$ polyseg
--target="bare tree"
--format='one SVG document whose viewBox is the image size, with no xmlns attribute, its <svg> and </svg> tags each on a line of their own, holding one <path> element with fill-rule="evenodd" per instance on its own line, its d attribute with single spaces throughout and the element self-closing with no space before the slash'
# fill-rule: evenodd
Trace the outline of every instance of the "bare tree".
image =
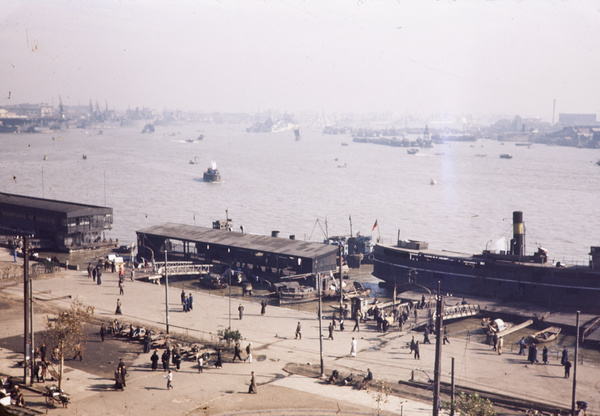
<svg viewBox="0 0 600 416">
<path fill-rule="evenodd" d="M 55 319 L 46 318 L 46 332 L 44 335 L 45 343 L 56 352 L 56 357 L 59 361 L 60 367 L 58 379 L 59 389 L 62 389 L 63 368 L 65 355 L 75 355 L 79 354 L 83 355 L 87 341 L 87 336 L 85 333 L 85 326 L 91 321 L 94 311 L 94 307 L 84 305 L 79 299 L 75 299 L 72 303 L 69 309 L 61 311 Z"/>
</svg>

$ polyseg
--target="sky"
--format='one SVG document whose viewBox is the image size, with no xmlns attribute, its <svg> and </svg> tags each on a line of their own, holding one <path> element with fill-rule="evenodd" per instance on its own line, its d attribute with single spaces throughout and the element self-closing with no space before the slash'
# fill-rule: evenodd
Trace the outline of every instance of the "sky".
<svg viewBox="0 0 600 416">
<path fill-rule="evenodd" d="M 276 0 L 179 0 L 0 0 L 0 106 L 42 102 L 57 105 L 59 97 L 68 105 L 95 103 L 119 110 L 138 107 L 211 112 L 253 112 L 265 110 L 368 113 L 377 112 L 407 113 L 417 115 L 481 115 L 508 114 L 552 120 L 554 99 L 557 113 L 600 113 L 600 1 L 565 1 L 543 0 L 452 1 Z"/>
</svg>

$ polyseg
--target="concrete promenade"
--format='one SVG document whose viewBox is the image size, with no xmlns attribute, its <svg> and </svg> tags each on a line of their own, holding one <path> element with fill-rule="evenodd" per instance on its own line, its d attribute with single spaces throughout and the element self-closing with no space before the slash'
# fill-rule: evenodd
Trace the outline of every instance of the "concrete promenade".
<svg viewBox="0 0 600 416">
<path fill-rule="evenodd" d="M 174 373 L 174 390 L 168 391 L 161 371 L 150 372 L 149 354 L 141 354 L 127 365 L 130 373 L 124 393 L 112 391 L 114 381 L 74 369 L 68 370 L 64 388 L 72 397 L 72 406 L 55 412 L 62 415 L 166 414 L 173 415 L 230 414 L 280 408 L 279 414 L 293 414 L 295 408 L 322 409 L 324 414 L 334 414 L 340 408 L 347 414 L 373 411 L 377 402 L 367 392 L 322 384 L 316 379 L 290 375 L 282 370 L 288 362 L 319 364 L 319 344 L 317 311 L 310 313 L 268 306 L 265 317 L 260 315 L 260 304 L 247 298 L 231 300 L 231 326 L 243 335 L 242 347 L 252 341 L 254 363 L 230 363 L 230 353 L 224 353 L 225 364 L 222 369 L 208 368 L 200 375 L 192 362 L 183 362 L 181 371 Z M 455 384 L 570 408 L 572 379 L 565 379 L 563 367 L 553 356 L 549 365 L 531 365 L 505 345 L 503 355 L 493 352 L 489 346 L 452 338 L 443 348 L 442 381 L 450 382 L 451 357 L 455 358 Z M 328 319 L 323 321 L 324 363 L 329 377 L 331 369 L 362 374 L 370 367 L 376 379 L 395 384 L 400 380 L 409 380 L 414 370 L 415 380 L 433 379 L 435 341 L 430 345 L 421 345 L 421 360 L 414 360 L 407 346 L 412 336 L 422 342 L 422 333 L 400 332 L 395 328 L 386 334 L 376 332 L 373 325 L 361 324 L 361 332 L 352 332 L 354 322 L 348 321 L 344 332 L 336 331 L 333 340 L 327 340 Z M 95 306 L 95 318 L 113 320 L 117 298 L 123 302 L 123 316 L 117 316 L 121 323 L 144 324 L 164 331 L 165 313 L 165 286 L 125 280 L 125 295 L 119 297 L 118 274 L 104 273 L 101 286 L 94 283 L 84 271 L 69 271 L 35 279 L 33 290 L 36 301 L 67 308 L 71 301 L 64 296 L 79 297 L 83 303 Z M 169 312 L 171 332 L 205 339 L 206 343 L 217 342 L 217 331 L 229 327 L 229 298 L 194 291 L 194 311 L 184 314 L 180 302 L 180 290 L 174 289 L 170 291 Z M 595 365 L 578 365 L 578 399 L 590 403 L 590 414 L 600 414 L 600 373 Z M 422 403 L 404 398 L 394 398 L 383 406 L 386 414 L 431 415 L 431 402 Z M 12 366 L 21 357 L 7 350 L 0 351 L 0 372 L 21 376 L 23 371 Z M 22 320 L 16 317 L 3 321 L 5 336 L 23 334 Z M 22 300 L 22 283 L 1 288 L 0 295 Z M 251 371 L 255 372 L 260 392 L 256 395 L 246 395 Z M 354 358 L 349 355 L 352 336 L 358 340 L 358 355 Z M 302 340 L 295 339 L 294 333 L 298 321 L 302 326 Z M 245 306 L 243 320 L 238 319 L 237 308 L 240 302 Z M 38 330 L 43 324 L 42 316 L 36 316 Z M 3 252 L 0 260 L 11 261 L 10 256 Z"/>
</svg>

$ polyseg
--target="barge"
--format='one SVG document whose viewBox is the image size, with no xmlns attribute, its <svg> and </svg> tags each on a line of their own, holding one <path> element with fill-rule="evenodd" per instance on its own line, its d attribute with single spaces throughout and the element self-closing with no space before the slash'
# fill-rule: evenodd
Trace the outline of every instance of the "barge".
<svg viewBox="0 0 600 416">
<path fill-rule="evenodd" d="M 541 247 L 532 255 L 525 255 L 523 213 L 517 210 L 513 215 L 513 237 L 508 251 L 497 253 L 485 250 L 480 254 L 463 254 L 454 252 L 429 250 L 427 242 L 413 241 L 399 241 L 396 246 L 377 244 L 373 250 L 374 276 L 383 280 L 391 287 L 395 285 L 399 292 L 420 287 L 436 290 L 440 281 L 442 293 L 455 293 L 463 295 L 492 298 L 535 304 L 556 308 L 575 308 L 582 311 L 600 311 L 600 246 L 591 247 L 589 265 L 582 266 L 548 262 L 547 252 Z"/>
</svg>

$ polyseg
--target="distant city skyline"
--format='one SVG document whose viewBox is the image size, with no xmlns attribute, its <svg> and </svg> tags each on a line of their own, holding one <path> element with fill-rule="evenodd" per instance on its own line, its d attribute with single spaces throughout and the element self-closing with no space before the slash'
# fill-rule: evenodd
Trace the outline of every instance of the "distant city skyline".
<svg viewBox="0 0 600 416">
<path fill-rule="evenodd" d="M 596 44 L 600 36 L 600 4 L 593 1 L 399 1 L 395 2 L 291 1 L 189 1 L 171 2 L 153 1 L 41 2 L 0 0 L 4 18 L 0 19 L 0 35 L 3 41 L 0 71 L 0 106 L 43 102 L 57 106 L 59 97 L 66 106 L 95 104 L 119 110 L 138 107 L 205 112 L 254 112 L 274 110 L 292 112 L 412 114 L 419 117 L 446 115 L 519 116 L 552 121 L 554 100 L 556 121 L 560 113 L 600 114 L 599 85 L 600 56 Z"/>
</svg>

